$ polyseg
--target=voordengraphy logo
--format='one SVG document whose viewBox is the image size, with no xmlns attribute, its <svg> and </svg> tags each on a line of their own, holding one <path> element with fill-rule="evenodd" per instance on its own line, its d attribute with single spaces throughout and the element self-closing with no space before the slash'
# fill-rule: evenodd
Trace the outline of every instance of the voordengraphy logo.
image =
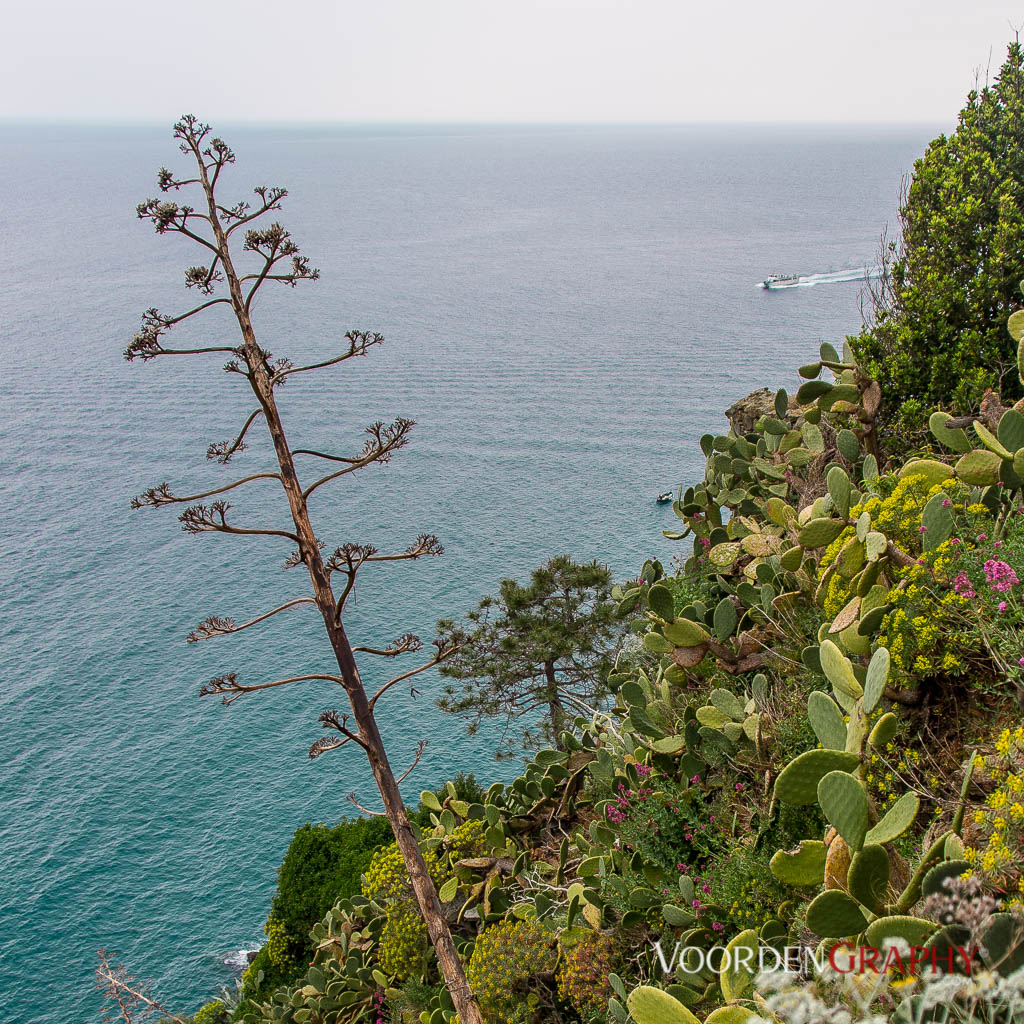
<svg viewBox="0 0 1024 1024">
<path fill-rule="evenodd" d="M 714 946 L 708 949 L 677 943 L 668 955 L 661 943 L 656 941 L 653 947 L 665 975 L 674 975 L 685 967 L 686 972 L 698 972 L 708 969 L 716 973 L 723 971 L 746 971 L 751 973 L 782 972 L 806 975 L 821 974 L 827 967 L 840 974 L 878 974 L 894 972 L 904 976 L 924 974 L 955 973 L 970 975 L 977 947 L 950 946 L 943 950 L 919 946 L 905 947 L 903 953 L 895 946 L 882 949 L 870 946 L 851 946 L 840 943 L 827 950 L 817 950 L 802 946 L 789 946 L 779 949 L 770 946 L 729 948 L 724 946 Z"/>
</svg>

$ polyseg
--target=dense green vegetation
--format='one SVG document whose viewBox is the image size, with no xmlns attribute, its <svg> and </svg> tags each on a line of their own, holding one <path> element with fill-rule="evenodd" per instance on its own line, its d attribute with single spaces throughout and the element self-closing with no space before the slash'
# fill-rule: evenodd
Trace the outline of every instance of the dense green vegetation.
<svg viewBox="0 0 1024 1024">
<path fill-rule="evenodd" d="M 903 430 L 923 428 L 925 410 L 935 406 L 961 412 L 977 409 L 987 388 L 1002 392 L 1005 400 L 1023 394 L 1014 370 L 1015 352 L 1003 327 L 1016 299 L 1024 237 L 1024 49 L 1015 40 L 994 83 L 970 92 L 954 133 L 935 139 L 915 165 L 912 181 L 900 209 L 900 235 L 888 251 L 890 277 L 879 293 L 874 321 L 855 341 L 855 349 L 865 368 L 883 387 L 886 419 Z"/>
<path fill-rule="evenodd" d="M 583 709 L 576 703 L 548 718 L 548 746 L 534 751 L 518 779 L 483 790 L 466 777 L 421 795 L 419 843 L 487 1024 L 742 1024 L 747 1021 L 1020 1021 L 1024 1010 L 1024 867 L 1024 411 L 1009 404 L 1024 391 L 1024 313 L 1013 314 L 1002 270 L 1013 252 L 1017 277 L 1024 254 L 1013 176 L 1000 167 L 1020 126 L 1021 49 L 1015 43 L 997 84 L 970 99 L 955 138 L 935 142 L 918 169 L 904 212 L 906 235 L 894 269 L 893 303 L 870 332 L 839 350 L 827 344 L 754 420 L 700 439 L 706 470 L 673 504 L 681 553 L 670 569 L 655 560 L 573 613 L 593 615 L 601 636 L 626 635 Z M 240 999 L 204 1008 L 202 1019 L 319 1024 L 456 1024 L 398 849 L 376 821 L 300 828 L 283 866 L 261 957 L 246 973 Z M 848 945 L 882 950 L 884 970 L 756 980 L 758 951 L 796 947 L 818 956 Z M 463 657 L 464 678 L 497 678 L 503 642 L 537 649 L 536 623 L 503 613 L 501 637 L 482 631 Z M 954 956 L 939 982 L 919 980 L 907 954 Z M 927 425 L 924 432 L 893 430 L 893 410 L 901 407 Z M 725 948 L 733 959 L 708 965 L 704 953 Z M 938 403 L 977 411 L 956 419 Z M 894 356 L 905 347 L 922 356 L 915 364 Z"/>
</svg>

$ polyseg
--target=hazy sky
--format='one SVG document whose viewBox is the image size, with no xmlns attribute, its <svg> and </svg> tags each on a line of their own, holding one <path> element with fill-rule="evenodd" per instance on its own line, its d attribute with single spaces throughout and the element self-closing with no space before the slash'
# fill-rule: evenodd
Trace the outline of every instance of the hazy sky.
<svg viewBox="0 0 1024 1024">
<path fill-rule="evenodd" d="M 998 65 L 1015 27 L 1024 24 L 1024 5 L 972 0 L 731 0 L 362 0 L 205 0 L 29 0 L 5 6 L 0 83 L 0 118 L 169 121 L 187 109 L 209 120 L 385 120 L 950 122 L 980 66 Z"/>
</svg>

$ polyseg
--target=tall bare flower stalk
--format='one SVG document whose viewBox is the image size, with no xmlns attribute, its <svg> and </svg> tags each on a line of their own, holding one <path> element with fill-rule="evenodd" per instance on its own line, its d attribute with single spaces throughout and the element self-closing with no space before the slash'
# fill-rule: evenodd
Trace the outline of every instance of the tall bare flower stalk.
<svg viewBox="0 0 1024 1024">
<path fill-rule="evenodd" d="M 268 681 L 242 682 L 234 672 L 211 680 L 202 687 L 201 694 L 220 694 L 228 705 L 246 693 L 313 681 L 337 684 L 348 695 L 348 712 L 324 711 L 319 721 L 331 734 L 312 744 L 310 758 L 353 743 L 365 751 L 438 961 L 439 970 L 463 1024 L 484 1024 L 466 977 L 437 893 L 429 876 L 399 790 L 399 782 L 390 765 L 375 718 L 376 705 L 390 689 L 444 660 L 453 650 L 439 644 L 429 660 L 392 678 L 369 696 L 360 676 L 355 654 L 391 659 L 423 648 L 419 638 L 408 632 L 383 649 L 351 644 L 342 619 L 359 572 L 370 563 L 416 559 L 443 553 L 435 536 L 422 534 L 405 551 L 385 554 L 366 544 L 346 542 L 325 556 L 310 519 L 308 502 L 321 487 L 374 464 L 385 464 L 406 444 L 413 422 L 400 418 L 390 424 L 376 423 L 368 427 L 363 451 L 347 456 L 289 446 L 276 401 L 276 389 L 299 374 L 331 367 L 362 355 L 384 340 L 380 334 L 351 331 L 336 356 L 303 366 L 273 356 L 259 345 L 251 317 L 254 298 L 268 281 L 293 286 L 319 277 L 282 225 L 261 220 L 279 208 L 287 193 L 283 188 L 258 187 L 254 204 L 222 205 L 217 192 L 223 170 L 236 159 L 229 147 L 191 114 L 174 126 L 181 151 L 196 162 L 196 176 L 180 178 L 165 168 L 158 172 L 160 192 L 199 191 L 199 208 L 164 199 L 149 199 L 138 206 L 138 218 L 151 220 L 159 234 L 179 233 L 206 250 L 204 264 L 186 269 L 186 284 L 204 297 L 194 308 L 172 317 L 150 308 L 125 354 L 127 360 L 219 354 L 228 357 L 223 369 L 246 380 L 256 404 L 233 440 L 210 445 L 207 457 L 225 465 L 245 449 L 250 431 L 259 424 L 266 427 L 276 456 L 276 468 L 251 474 L 206 492 L 180 496 L 164 482 L 133 500 L 133 508 L 185 505 L 179 519 L 185 532 L 280 537 L 295 546 L 286 564 L 306 566 L 312 591 L 242 623 L 219 616 L 208 617 L 187 638 L 192 642 L 241 631 L 301 605 L 312 604 L 319 610 L 338 668 Z M 232 522 L 231 507 L 221 496 L 253 482 L 276 481 L 288 498 L 290 525 L 245 529 Z M 241 336 L 240 343 L 191 348 L 167 347 L 165 337 L 171 328 L 219 304 L 230 305 Z M 241 254 L 251 268 L 236 267 L 239 238 Z M 299 473 L 296 458 L 319 471 Z M 413 760 L 413 767 L 424 750 L 421 742 Z M 215 295 L 216 286 L 226 286 L 226 295 Z"/>
</svg>

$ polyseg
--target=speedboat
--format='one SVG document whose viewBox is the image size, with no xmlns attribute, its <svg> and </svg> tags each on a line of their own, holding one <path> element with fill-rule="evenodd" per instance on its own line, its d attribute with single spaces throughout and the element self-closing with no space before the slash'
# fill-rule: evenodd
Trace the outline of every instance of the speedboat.
<svg viewBox="0 0 1024 1024">
<path fill-rule="evenodd" d="M 668 503 L 673 500 L 673 496 L 672 492 L 662 492 L 657 498 L 657 503 L 662 504 Z"/>
<path fill-rule="evenodd" d="M 791 287 L 799 284 L 800 279 L 798 275 L 771 275 L 760 283 L 761 288 L 772 289 Z"/>
</svg>

